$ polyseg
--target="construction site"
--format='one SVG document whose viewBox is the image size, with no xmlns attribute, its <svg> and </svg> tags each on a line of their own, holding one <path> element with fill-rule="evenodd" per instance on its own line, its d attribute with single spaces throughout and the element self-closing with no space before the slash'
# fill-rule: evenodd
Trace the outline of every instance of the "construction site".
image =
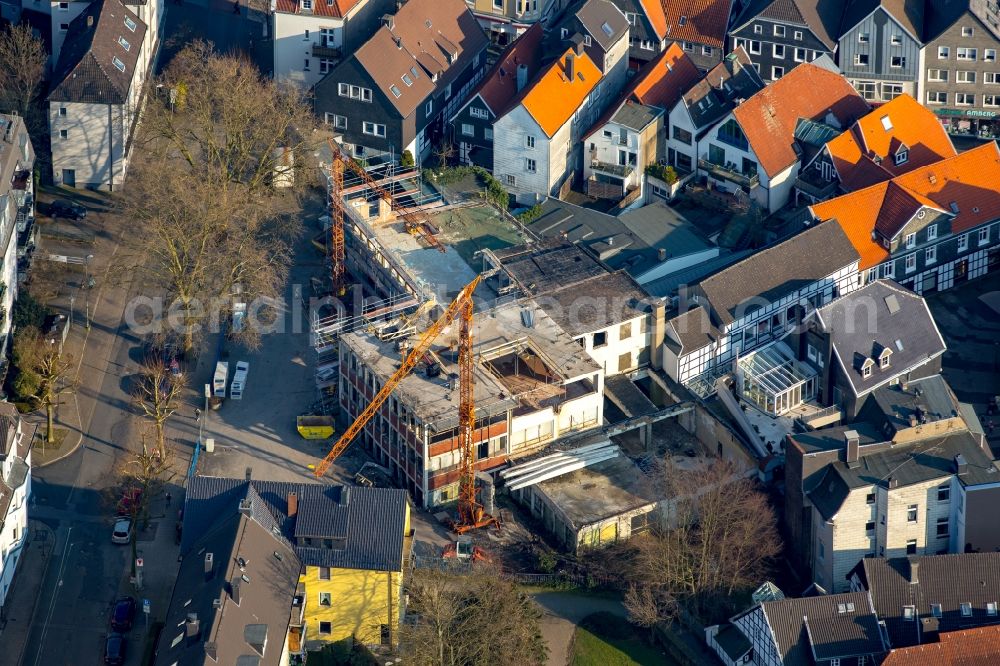
<svg viewBox="0 0 1000 666">
<path fill-rule="evenodd" d="M 312 311 L 312 339 L 317 358 L 317 385 L 326 411 L 348 426 L 313 473 L 321 478 L 350 443 L 369 453 L 385 481 L 408 490 L 416 506 L 438 511 L 458 500 L 458 518 L 439 516 L 457 532 L 501 522 L 495 499 L 496 483 L 504 484 L 518 503 L 568 551 L 621 539 L 645 529 L 662 500 L 646 474 L 658 457 L 704 458 L 692 405 L 662 398 L 670 392 L 655 382 L 640 386 L 662 343 L 663 311 L 626 273 L 613 271 L 565 239 L 538 240 L 514 218 L 482 201 L 448 203 L 414 171 L 361 165 L 334 150 L 330 170 L 330 211 L 322 237 L 331 265 L 330 291 L 356 307 Z M 503 535 L 489 531 L 493 546 L 526 536 L 522 528 Z M 608 405 L 615 410 L 614 424 L 604 414 Z M 591 298 L 579 313 L 580 296 Z"/>
</svg>

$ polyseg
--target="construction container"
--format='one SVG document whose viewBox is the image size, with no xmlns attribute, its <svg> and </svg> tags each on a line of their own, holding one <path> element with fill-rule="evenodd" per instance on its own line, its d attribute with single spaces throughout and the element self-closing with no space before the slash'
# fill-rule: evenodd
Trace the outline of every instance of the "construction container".
<svg viewBox="0 0 1000 666">
<path fill-rule="evenodd" d="M 304 438 L 310 440 L 330 438 L 334 432 L 334 418 L 331 416 L 320 416 L 305 415 L 296 417 L 298 433 Z"/>
</svg>

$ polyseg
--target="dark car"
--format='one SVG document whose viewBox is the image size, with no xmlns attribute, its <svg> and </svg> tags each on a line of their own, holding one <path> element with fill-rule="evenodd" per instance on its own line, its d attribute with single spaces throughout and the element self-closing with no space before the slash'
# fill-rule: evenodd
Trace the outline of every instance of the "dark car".
<svg viewBox="0 0 1000 666">
<path fill-rule="evenodd" d="M 137 603 L 135 599 L 131 597 L 124 597 L 117 600 L 111 618 L 111 628 L 116 632 L 126 632 L 131 629 L 136 610 Z"/>
<path fill-rule="evenodd" d="M 112 633 L 108 637 L 106 642 L 104 664 L 114 666 L 124 665 L 126 652 L 126 642 L 125 638 L 122 634 Z"/>
<path fill-rule="evenodd" d="M 49 207 L 49 216 L 53 218 L 61 217 L 75 220 L 79 220 L 85 218 L 87 214 L 86 208 L 79 204 L 66 200 L 59 199 L 51 203 Z"/>
</svg>

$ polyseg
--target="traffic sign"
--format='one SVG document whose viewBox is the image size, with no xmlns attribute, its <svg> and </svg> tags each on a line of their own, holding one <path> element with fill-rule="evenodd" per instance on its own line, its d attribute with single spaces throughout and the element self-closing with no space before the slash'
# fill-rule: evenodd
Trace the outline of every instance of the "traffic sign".
<svg viewBox="0 0 1000 666">
<path fill-rule="evenodd" d="M 143 558 L 137 558 L 136 561 L 136 567 L 142 567 L 144 563 Z"/>
<path fill-rule="evenodd" d="M 143 612 L 148 615 L 150 612 L 150 603 L 149 599 L 143 599 L 142 604 L 143 602 Z"/>
</svg>

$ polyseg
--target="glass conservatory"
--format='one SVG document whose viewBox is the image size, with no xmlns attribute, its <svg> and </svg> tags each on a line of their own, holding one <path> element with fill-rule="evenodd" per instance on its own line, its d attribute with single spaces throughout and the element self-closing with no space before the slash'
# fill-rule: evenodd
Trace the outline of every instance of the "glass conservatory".
<svg viewBox="0 0 1000 666">
<path fill-rule="evenodd" d="M 797 361 L 785 343 L 776 343 L 740 359 L 738 363 L 738 374 L 743 398 L 752 403 L 767 414 L 773 416 L 782 415 L 815 397 L 818 385 L 816 372 L 807 364 Z"/>
</svg>

